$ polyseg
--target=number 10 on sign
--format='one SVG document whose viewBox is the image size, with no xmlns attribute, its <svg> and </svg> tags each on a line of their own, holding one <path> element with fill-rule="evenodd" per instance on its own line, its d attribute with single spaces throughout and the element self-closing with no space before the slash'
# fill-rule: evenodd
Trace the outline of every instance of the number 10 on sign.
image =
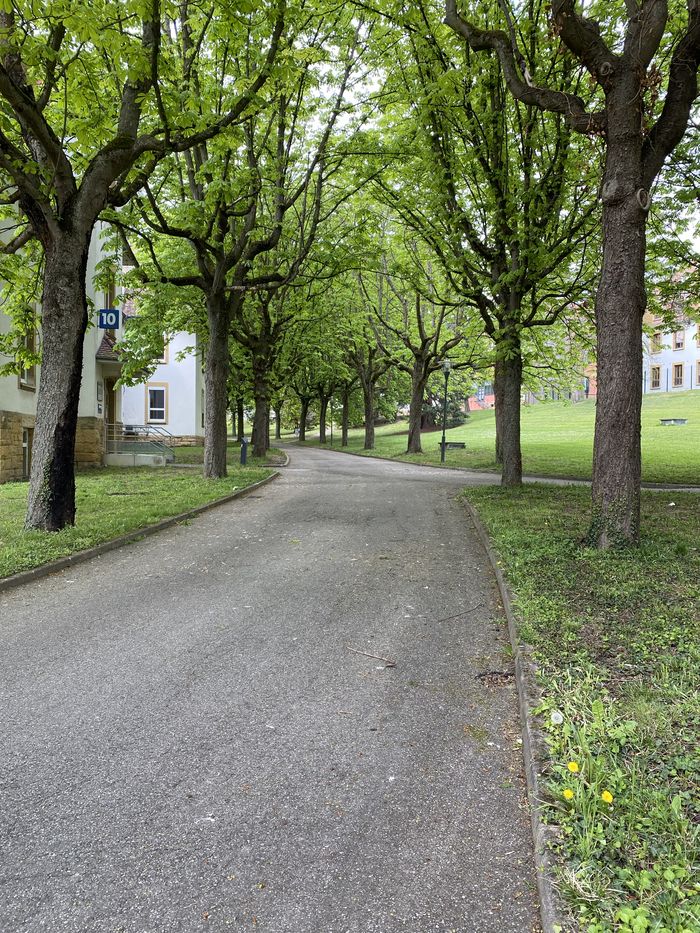
<svg viewBox="0 0 700 933">
<path fill-rule="evenodd" d="M 99 311 L 99 329 L 119 329 L 119 309 L 104 309 Z"/>
</svg>

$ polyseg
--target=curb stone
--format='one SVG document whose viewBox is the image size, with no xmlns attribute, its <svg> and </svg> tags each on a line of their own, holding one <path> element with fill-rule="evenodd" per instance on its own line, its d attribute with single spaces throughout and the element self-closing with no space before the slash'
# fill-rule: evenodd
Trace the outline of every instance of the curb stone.
<svg viewBox="0 0 700 933">
<path fill-rule="evenodd" d="M 506 618 L 513 653 L 523 741 L 522 747 L 534 849 L 534 854 L 541 920 L 544 933 L 558 933 L 567 929 L 562 917 L 563 913 L 553 879 L 556 862 L 550 846 L 556 837 L 555 828 L 543 821 L 544 799 L 540 771 L 550 760 L 547 746 L 533 711 L 538 704 L 540 693 L 536 683 L 536 667 L 528 647 L 521 643 L 513 610 L 511 596 L 486 529 L 472 504 L 462 499 L 493 570 Z"/>
<path fill-rule="evenodd" d="M 0 579 L 0 593 L 44 577 L 116 549 L 141 538 L 148 537 L 218 506 L 223 505 L 235 499 L 243 497 L 275 480 L 281 475 L 276 470 L 268 477 L 258 482 L 174 516 L 162 520 L 154 524 L 145 526 L 95 546 L 18 573 Z"/>
</svg>

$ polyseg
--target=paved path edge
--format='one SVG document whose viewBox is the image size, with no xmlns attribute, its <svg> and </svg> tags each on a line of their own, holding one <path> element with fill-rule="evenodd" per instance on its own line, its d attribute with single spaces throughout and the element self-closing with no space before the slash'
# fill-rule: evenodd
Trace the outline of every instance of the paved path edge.
<svg viewBox="0 0 700 933">
<path fill-rule="evenodd" d="M 456 472 L 476 473 L 489 476 L 500 477 L 500 471 L 471 467 L 461 467 L 445 464 L 422 463 L 374 454 L 364 454 L 357 452 L 319 444 L 308 444 L 309 448 L 368 459 L 374 459 L 394 463 L 401 463 L 424 468 L 449 470 Z M 551 481 L 565 483 L 571 485 L 580 485 L 591 486 L 592 479 L 578 478 L 555 474 L 527 474 L 522 476 L 523 482 L 544 482 Z M 700 493 L 700 485 L 686 484 L 659 484 L 642 482 L 640 487 L 644 490 L 656 491 Z M 296 443 L 296 441 L 289 441 L 288 443 Z"/>
<path fill-rule="evenodd" d="M 522 748 L 533 839 L 536 874 L 541 919 L 544 933 L 554 933 L 567 929 L 562 917 L 563 912 L 554 882 L 554 868 L 557 863 L 550 847 L 556 836 L 554 828 L 543 820 L 543 794 L 539 767 L 549 761 L 548 748 L 533 711 L 537 707 L 540 694 L 536 681 L 536 665 L 528 649 L 519 639 L 517 623 L 513 612 L 511 596 L 487 531 L 476 510 L 466 499 L 462 499 L 480 541 L 488 557 L 497 583 L 502 604 L 506 617 L 513 653 L 523 741 Z"/>
<path fill-rule="evenodd" d="M 268 477 L 251 485 L 235 491 L 222 497 L 160 521 L 154 524 L 145 526 L 95 546 L 18 573 L 0 579 L 0 593 L 44 577 L 121 547 L 136 540 L 150 536 L 211 509 L 247 495 L 277 479 L 281 474 L 275 471 Z M 289 464 L 289 455 L 284 466 Z"/>
</svg>

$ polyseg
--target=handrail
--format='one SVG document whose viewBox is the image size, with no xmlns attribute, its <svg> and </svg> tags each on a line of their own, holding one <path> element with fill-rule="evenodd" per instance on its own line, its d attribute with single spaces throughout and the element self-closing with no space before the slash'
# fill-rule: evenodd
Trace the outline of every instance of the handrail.
<svg viewBox="0 0 700 933">
<path fill-rule="evenodd" d="M 173 435 L 162 426 L 153 424 L 145 425 L 126 423 L 106 423 L 107 441 L 158 442 L 168 447 L 173 446 Z"/>
</svg>

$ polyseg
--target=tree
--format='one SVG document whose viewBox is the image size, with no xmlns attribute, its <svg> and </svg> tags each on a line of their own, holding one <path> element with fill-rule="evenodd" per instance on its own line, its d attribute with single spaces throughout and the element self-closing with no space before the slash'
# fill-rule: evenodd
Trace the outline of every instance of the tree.
<svg viewBox="0 0 700 933">
<path fill-rule="evenodd" d="M 272 99 L 209 146 L 201 145 L 184 155 L 184 168 L 176 158 L 163 165 L 156 185 L 145 184 L 145 197 L 134 201 L 135 219 L 112 218 L 126 237 L 139 237 L 147 251 L 147 263 L 142 263 L 142 276 L 154 285 L 167 284 L 201 290 L 206 304 L 207 326 L 204 476 L 214 478 L 226 475 L 226 421 L 230 334 L 251 353 L 256 410 L 254 454 L 265 455 L 270 392 L 269 374 L 287 318 L 274 296 L 296 279 L 306 262 L 320 226 L 333 211 L 324 202 L 324 188 L 342 164 L 342 152 L 329 153 L 329 146 L 361 48 L 357 30 L 341 40 L 348 22 L 342 10 L 327 18 L 312 12 L 285 35 L 288 68 L 269 85 Z M 325 46 L 339 43 L 338 58 L 331 64 Z M 186 255 L 172 249 L 172 240 L 187 244 Z"/>
<path fill-rule="evenodd" d="M 188 151 L 240 119 L 270 75 L 284 23 L 284 0 L 250 14 L 242 31 L 237 13 L 216 2 L 207 9 L 182 2 L 177 19 L 162 13 L 159 0 L 147 3 L 110 0 L 98 6 L 85 2 L 46 5 L 38 17 L 35 3 L 14 2 L 0 13 L 0 97 L 4 103 L 0 142 L 0 170 L 4 176 L 5 204 L 19 211 L 20 224 L 15 237 L 3 247 L 5 252 L 17 250 L 34 237 L 41 245 L 43 256 L 42 333 L 42 372 L 39 388 L 26 527 L 55 531 L 75 521 L 75 486 L 73 464 L 84 335 L 88 322 L 85 278 L 91 235 L 100 214 L 108 205 L 125 204 L 167 152 Z M 242 32 L 251 69 L 245 82 L 230 86 L 222 57 L 213 61 L 208 40 L 213 21 L 230 31 L 229 56 L 234 58 Z M 222 104 L 213 115 L 192 78 L 199 66 L 216 71 Z"/>
<path fill-rule="evenodd" d="M 560 115 L 541 114 L 533 107 L 509 100 L 498 61 L 481 60 L 477 69 L 450 32 L 436 22 L 436 5 L 422 0 L 402 16 L 401 68 L 394 69 L 387 83 L 386 118 L 396 147 L 408 155 L 377 183 L 378 195 L 430 248 L 464 308 L 479 316 L 494 348 L 494 379 L 496 402 L 496 459 L 502 463 L 502 483 L 515 486 L 521 482 L 520 409 L 524 369 L 531 329 L 551 326 L 586 287 L 585 260 L 595 202 L 596 167 L 584 166 L 570 128 Z M 551 80 L 563 87 L 573 88 L 580 80 L 572 66 L 545 55 L 544 0 L 530 0 L 524 58 L 529 68 L 545 68 Z M 499 16 L 498 7 L 487 5 L 487 16 Z"/>
<path fill-rule="evenodd" d="M 598 387 L 594 449 L 590 542 L 601 548 L 638 542 L 640 529 L 642 361 L 642 326 L 646 303 L 645 283 L 646 227 L 653 186 L 665 162 L 685 135 L 698 94 L 697 74 L 700 63 L 700 2 L 692 0 L 670 7 L 666 0 L 635 0 L 585 8 L 601 14 L 598 20 L 585 16 L 576 0 L 553 0 L 551 10 L 554 41 L 562 43 L 600 89 L 594 109 L 588 109 L 580 96 L 550 87 L 546 75 L 527 70 L 515 14 L 511 12 L 512 30 L 484 29 L 459 14 L 456 0 L 446 0 L 446 22 L 476 52 L 496 52 L 510 93 L 519 101 L 544 111 L 562 114 L 574 130 L 602 140 L 605 148 L 605 166 L 601 192 L 603 251 L 602 267 L 596 299 Z"/>
</svg>

